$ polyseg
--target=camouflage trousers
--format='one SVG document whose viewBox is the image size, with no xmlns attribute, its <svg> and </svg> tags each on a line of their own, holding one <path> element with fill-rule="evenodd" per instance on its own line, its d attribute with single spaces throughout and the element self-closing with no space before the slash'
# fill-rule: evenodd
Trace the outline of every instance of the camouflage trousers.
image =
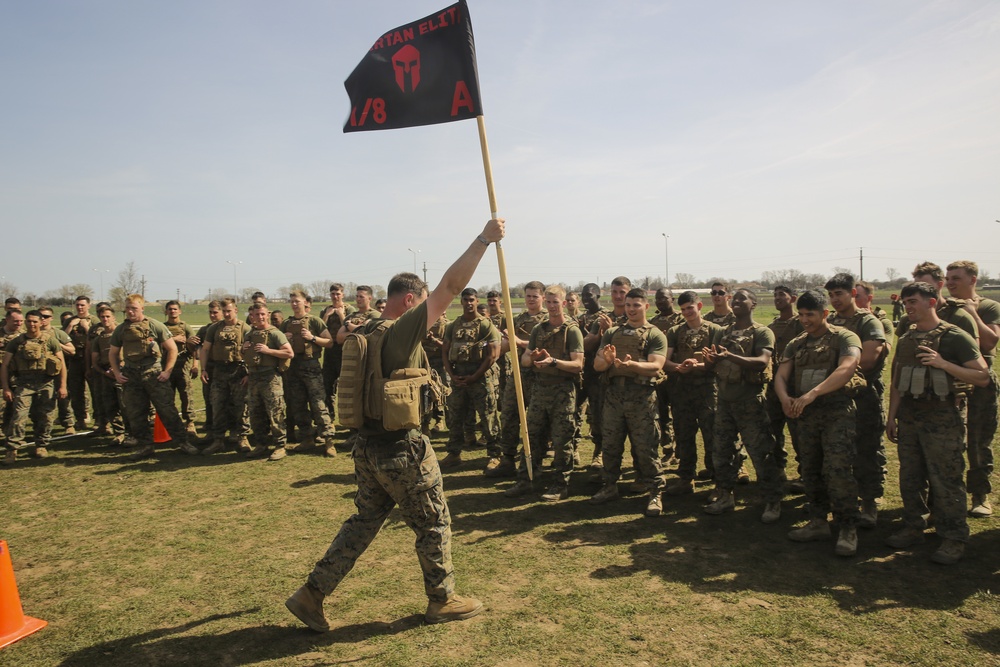
<svg viewBox="0 0 1000 667">
<path fill-rule="evenodd" d="M 343 358 L 342 346 L 335 343 L 332 348 L 327 348 L 324 352 L 322 370 L 324 394 L 326 397 L 328 412 L 332 423 L 336 418 L 336 395 L 342 368 L 342 356 Z"/>
<path fill-rule="evenodd" d="M 210 385 L 210 398 L 212 406 L 213 420 L 208 430 L 207 436 L 214 439 L 225 438 L 227 430 L 233 440 L 248 436 L 249 424 L 246 411 L 246 387 L 243 383 L 244 374 L 243 367 L 238 364 L 217 364 L 213 367 Z"/>
<path fill-rule="evenodd" d="M 284 395 L 282 379 L 274 369 L 265 371 L 249 373 L 248 377 L 246 398 L 250 427 L 252 431 L 251 437 L 256 445 L 264 446 L 273 445 L 276 449 L 286 446 L 285 412 Z"/>
<path fill-rule="evenodd" d="M 674 454 L 675 435 L 671 417 L 670 400 L 673 383 L 665 381 L 656 386 L 658 417 L 661 435 L 661 443 L 663 447 L 663 454 L 668 457 Z"/>
<path fill-rule="evenodd" d="M 193 403 L 191 399 L 192 384 L 191 379 L 191 370 L 194 364 L 194 359 L 185 354 L 178 357 L 170 377 L 170 386 L 180 398 L 180 414 L 185 422 L 193 422 L 194 416 Z"/>
<path fill-rule="evenodd" d="M 290 368 L 285 374 L 286 382 L 285 386 L 287 409 L 292 415 L 296 428 L 300 430 L 302 436 L 314 436 L 317 441 L 324 441 L 335 433 L 327 406 L 323 383 L 322 370 L 317 359 L 299 359 L 293 358 Z"/>
<path fill-rule="evenodd" d="M 590 436 L 595 448 L 594 457 L 601 452 L 603 439 L 601 417 L 602 413 L 604 390 L 600 375 L 595 372 L 589 373 L 585 371 L 583 378 L 583 389 L 582 394 L 588 405 L 588 411 L 587 416 L 590 427 Z"/>
<path fill-rule="evenodd" d="M 990 372 L 990 384 L 986 387 L 974 387 L 968 401 L 967 435 L 969 467 L 967 477 L 967 491 L 972 494 L 988 494 L 992 492 L 991 478 L 993 470 L 993 457 L 992 442 L 998 427 L 998 380 L 991 367 Z"/>
<path fill-rule="evenodd" d="M 870 385 L 861 390 L 854 400 L 856 408 L 856 433 L 857 449 L 854 467 L 854 475 L 858 482 L 858 489 L 861 499 L 872 500 L 883 496 L 887 462 L 883 436 L 885 429 L 885 415 L 883 411 L 882 391 Z"/>
<path fill-rule="evenodd" d="M 213 416 L 213 411 L 211 403 L 211 379 L 213 375 L 213 368 L 210 361 L 208 371 L 210 380 L 208 383 L 200 382 L 202 390 L 205 407 L 205 419 L 206 429 L 210 430 L 214 421 Z"/>
<path fill-rule="evenodd" d="M 770 425 L 770 429 L 775 440 L 775 452 L 776 460 L 779 470 L 783 472 L 786 470 L 788 457 L 785 434 L 786 426 L 795 457 L 797 473 L 801 476 L 800 449 L 797 430 L 799 421 L 787 418 L 780 401 L 774 389 L 773 383 L 769 383 L 766 393 L 766 406 Z"/>
<path fill-rule="evenodd" d="M 576 424 L 574 416 L 577 392 L 575 382 L 571 379 L 562 380 L 552 384 L 544 384 L 536 379 L 532 396 L 532 401 L 526 412 L 533 474 L 537 478 L 547 448 L 546 444 L 551 437 L 554 453 L 553 467 L 556 484 L 568 485 L 573 468 L 573 440 Z M 518 473 L 520 479 L 528 480 L 526 460 L 522 450 Z"/>
<path fill-rule="evenodd" d="M 90 382 L 86 379 L 86 370 L 83 358 L 72 357 L 67 355 L 66 359 L 67 375 L 67 390 L 73 416 L 76 421 L 85 421 L 86 415 L 91 411 L 92 403 L 92 390 Z M 100 415 L 94 414 L 95 420 Z"/>
<path fill-rule="evenodd" d="M 753 394 L 753 386 L 740 387 L 744 392 L 737 398 L 728 397 L 724 383 L 720 383 L 714 428 L 713 461 L 718 488 L 731 491 L 735 488 L 742 457 L 737 447 L 737 437 L 741 438 L 754 466 L 765 502 L 779 502 L 783 496 L 783 485 L 775 454 L 775 445 L 766 408 L 763 385 Z"/>
<path fill-rule="evenodd" d="M 661 490 L 666 485 L 658 452 L 660 434 L 658 425 L 655 387 L 636 383 L 630 378 L 612 378 L 611 383 L 605 386 L 603 401 L 602 428 L 603 474 L 605 484 L 614 484 L 620 479 L 625 437 L 631 440 L 637 477 L 647 483 L 650 491 Z"/>
<path fill-rule="evenodd" d="M 438 401 L 437 394 L 433 393 L 429 409 L 425 410 L 422 416 L 422 426 L 426 429 L 430 428 L 431 422 L 435 422 L 437 428 L 447 424 L 448 403 L 452 385 L 450 376 L 443 370 L 443 363 L 431 362 L 432 378 L 435 373 L 438 381 L 442 388 L 444 399 Z M 494 400 L 495 412 L 499 409 L 497 405 L 497 394 L 494 392 Z M 499 417 L 497 417 L 497 433 L 499 433 Z"/>
<path fill-rule="evenodd" d="M 94 368 L 94 380 L 95 396 L 95 415 L 99 409 L 105 423 L 109 425 L 114 435 L 124 435 L 125 429 L 122 414 L 121 386 L 114 379 Z"/>
<path fill-rule="evenodd" d="M 712 378 L 703 378 L 691 380 L 680 378 L 672 382 L 676 385 L 671 393 L 676 441 L 676 454 L 679 460 L 678 475 L 682 480 L 691 480 L 695 478 L 698 459 L 696 437 L 700 429 L 704 446 L 704 460 L 705 468 L 714 474 L 714 466 L 712 460 L 712 449 L 714 441 L 714 425 L 717 397 L 716 385 Z"/>
<path fill-rule="evenodd" d="M 903 397 L 897 414 L 897 447 L 900 470 L 899 477 L 900 493 L 903 504 L 903 519 L 907 526 L 919 529 L 926 528 L 927 523 L 924 517 L 930 512 L 928 505 L 928 485 L 933 498 L 934 526 L 939 537 L 968 542 L 969 531 L 966 517 L 967 501 L 964 479 L 965 434 L 961 411 L 951 402 L 935 400 L 918 401 Z"/>
<path fill-rule="evenodd" d="M 448 407 L 446 414 L 449 434 L 446 450 L 451 453 L 461 452 L 465 435 L 467 421 L 472 420 L 474 427 L 477 414 L 482 421 L 488 457 L 499 457 L 501 453 L 499 442 L 500 428 L 496 402 L 497 390 L 497 371 L 492 367 L 480 380 L 469 386 L 460 387 L 452 383 L 451 392 L 447 399 Z M 476 370 L 459 366 L 454 369 L 460 375 L 465 375 Z"/>
<path fill-rule="evenodd" d="M 168 382 L 159 382 L 158 375 L 163 371 L 158 360 L 154 365 L 142 367 L 126 366 L 122 372 L 127 380 L 122 386 L 122 407 L 131 435 L 137 439 L 140 446 L 154 445 L 152 430 L 150 426 L 150 404 L 155 409 L 172 440 L 178 445 L 187 441 L 187 435 L 173 400 L 173 392 Z"/>
<path fill-rule="evenodd" d="M 515 382 L 511 373 L 507 380 L 505 390 L 503 395 L 500 444 L 502 455 L 512 458 L 516 458 L 521 438 L 521 430 L 520 417 L 517 402 Z M 525 411 L 529 408 L 534 380 L 534 373 L 526 369 L 521 369 L 521 378 L 524 397 Z"/>
<path fill-rule="evenodd" d="M 328 595 L 336 588 L 377 535 L 393 508 L 399 504 L 401 519 L 417 534 L 415 547 L 423 575 L 426 594 L 431 601 L 444 601 L 454 593 L 454 575 L 451 556 L 451 518 L 443 488 L 443 483 L 437 459 L 428 439 L 415 430 L 410 430 L 402 440 L 358 436 L 352 453 L 358 489 L 355 498 L 356 513 L 345 522 L 322 559 L 318 561 L 308 579 L 310 585 Z"/>
<path fill-rule="evenodd" d="M 8 450 L 19 450 L 26 447 L 26 425 L 29 417 L 33 427 L 34 446 L 48 447 L 51 440 L 51 432 L 55 405 L 55 379 L 40 373 L 24 373 L 13 379 L 11 388 L 13 396 L 11 417 L 5 425 L 6 446 Z"/>
<path fill-rule="evenodd" d="M 856 428 L 857 420 L 854 402 L 845 395 L 823 396 L 805 408 L 801 416 L 795 420 L 799 446 L 801 475 L 810 509 L 810 517 L 825 519 L 832 510 L 834 519 L 842 525 L 854 525 L 858 518 L 858 483 L 855 476 L 854 466 L 856 459 Z"/>
</svg>

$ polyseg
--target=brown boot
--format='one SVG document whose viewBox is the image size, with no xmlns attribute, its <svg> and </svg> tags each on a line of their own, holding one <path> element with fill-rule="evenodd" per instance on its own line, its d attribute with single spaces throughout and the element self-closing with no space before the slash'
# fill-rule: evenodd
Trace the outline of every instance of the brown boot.
<svg viewBox="0 0 1000 667">
<path fill-rule="evenodd" d="M 136 461 L 155 456 L 155 445 L 147 445 L 142 447 L 132 454 L 128 456 L 128 459 L 132 461 Z"/>
<path fill-rule="evenodd" d="M 324 594 L 305 583 L 285 601 L 285 606 L 290 612 L 315 632 L 327 632 L 330 628 L 323 611 Z"/>
<path fill-rule="evenodd" d="M 440 468 L 453 468 L 459 466 L 462 462 L 462 457 L 460 452 L 449 452 L 445 458 L 440 461 Z"/>
<path fill-rule="evenodd" d="M 470 619 L 482 612 L 483 606 L 479 600 L 472 598 L 465 598 L 453 594 L 446 602 L 429 601 L 424 620 L 429 624 L 433 624 Z"/>
</svg>

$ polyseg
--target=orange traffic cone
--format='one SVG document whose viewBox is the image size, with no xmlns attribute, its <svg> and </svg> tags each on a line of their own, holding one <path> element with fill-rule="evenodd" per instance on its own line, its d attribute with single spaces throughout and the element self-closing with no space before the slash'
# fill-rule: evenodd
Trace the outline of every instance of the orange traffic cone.
<svg viewBox="0 0 1000 667">
<path fill-rule="evenodd" d="M 167 442 L 171 439 L 167 431 L 158 414 L 156 412 L 154 423 L 154 434 L 153 439 L 155 444 L 161 444 Z"/>
<path fill-rule="evenodd" d="M 47 625 L 47 621 L 24 616 L 17 588 L 10 556 L 6 541 L 0 541 L 0 648 L 5 647 L 30 634 L 39 630 Z"/>
</svg>

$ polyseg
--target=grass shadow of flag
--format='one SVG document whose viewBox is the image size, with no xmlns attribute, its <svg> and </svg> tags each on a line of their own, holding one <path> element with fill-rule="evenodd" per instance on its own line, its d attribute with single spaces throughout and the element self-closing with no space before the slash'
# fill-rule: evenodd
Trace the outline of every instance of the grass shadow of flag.
<svg viewBox="0 0 1000 667">
<path fill-rule="evenodd" d="M 391 129 L 442 123 L 470 119 L 482 115 L 473 31 L 466 1 L 461 1 L 426 17 L 388 31 L 380 37 L 346 80 L 345 85 L 351 104 L 350 116 L 344 126 L 344 132 Z"/>
</svg>

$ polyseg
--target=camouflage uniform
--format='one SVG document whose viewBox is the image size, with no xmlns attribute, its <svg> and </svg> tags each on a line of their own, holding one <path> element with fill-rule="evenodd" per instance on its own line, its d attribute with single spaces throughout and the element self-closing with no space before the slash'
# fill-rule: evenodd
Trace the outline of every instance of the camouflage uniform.
<svg viewBox="0 0 1000 667">
<path fill-rule="evenodd" d="M 805 408 L 798 419 L 789 421 L 796 424 L 801 475 L 809 505 L 810 518 L 825 520 L 831 511 L 835 520 L 842 526 L 856 524 L 858 520 L 858 484 L 854 474 L 856 425 L 857 421 L 854 403 L 845 387 L 819 397 Z M 787 344 L 780 363 L 790 363 L 789 396 L 800 396 L 820 383 L 838 367 L 841 357 L 853 349 L 860 351 L 861 341 L 854 332 L 834 326 L 823 336 L 813 337 L 803 333 Z"/>
<path fill-rule="evenodd" d="M 228 429 L 232 441 L 235 442 L 249 435 L 249 425 L 246 409 L 246 386 L 243 381 L 246 376 L 246 368 L 242 355 L 242 345 L 244 339 L 251 329 L 244 321 L 229 326 L 224 320 L 210 325 L 203 342 L 212 345 L 207 354 L 212 362 L 210 389 L 210 398 L 213 410 L 213 421 L 207 429 L 207 437 L 211 440 L 224 439 Z"/>
<path fill-rule="evenodd" d="M 301 431 L 303 436 L 313 436 L 317 443 L 322 443 L 333 436 L 335 432 L 326 403 L 324 391 L 322 371 L 319 360 L 322 349 L 317 343 L 303 339 L 302 331 L 308 329 L 315 337 L 326 337 L 330 336 L 325 324 L 317 317 L 308 314 L 301 317 L 290 317 L 281 324 L 280 330 L 287 336 L 295 355 L 286 376 L 287 404 L 297 428 Z"/>
<path fill-rule="evenodd" d="M 5 423 L 6 449 L 14 451 L 26 448 L 26 421 L 31 418 L 35 447 L 48 447 L 51 440 L 52 417 L 55 405 L 56 377 L 48 373 L 46 361 L 55 357 L 61 348 L 55 339 L 46 332 L 41 332 L 37 338 L 31 339 L 26 333 L 20 334 L 7 344 L 5 352 L 12 354 L 8 376 L 13 397 L 11 418 Z"/>
<path fill-rule="evenodd" d="M 713 324 L 717 325 L 723 329 L 735 323 L 735 316 L 734 312 L 730 311 L 723 315 L 716 314 L 714 310 L 702 314 L 702 319 Z"/>
<path fill-rule="evenodd" d="M 585 350 L 584 367 L 582 379 L 582 390 L 577 393 L 577 403 L 575 415 L 577 425 L 574 446 L 575 449 L 581 436 L 584 404 L 588 406 L 588 422 L 590 426 L 590 438 L 594 444 L 595 449 L 594 456 L 600 453 L 602 440 L 600 414 L 601 401 L 603 393 L 601 374 L 594 370 L 593 363 L 596 353 L 596 347 L 594 352 L 589 353 Z M 586 337 L 596 325 L 600 315 L 609 311 L 602 307 L 594 313 L 584 311 L 577 320 L 581 331 Z"/>
<path fill-rule="evenodd" d="M 502 417 L 500 444 L 502 455 L 516 460 L 519 442 L 521 438 L 520 427 L 520 417 L 517 404 L 516 389 L 515 383 L 512 378 L 513 370 L 509 368 L 501 409 Z M 526 311 L 519 314 L 514 318 L 515 334 L 519 339 L 528 339 L 534 326 L 547 320 L 547 313 L 543 310 L 533 316 Z M 530 369 L 520 368 L 521 379 L 525 409 L 530 405 L 534 376 L 534 372 Z M 520 348 L 516 347 L 512 336 L 510 336 L 510 347 L 516 357 L 520 357 Z"/>
<path fill-rule="evenodd" d="M 668 381 L 672 384 L 671 398 L 676 434 L 676 454 L 679 460 L 678 475 L 682 480 L 691 480 L 695 478 L 698 459 L 696 437 L 700 428 L 704 445 L 704 466 L 714 477 L 714 466 L 712 460 L 712 449 L 714 441 L 714 424 L 717 399 L 717 390 L 713 375 L 705 370 L 673 374 Z M 714 324 L 705 322 L 697 329 L 692 329 L 684 322 L 670 329 L 667 335 L 668 345 L 673 357 L 671 361 L 678 364 L 690 358 L 700 357 L 702 348 L 709 346 L 721 333 L 722 329 Z"/>
<path fill-rule="evenodd" d="M 117 326 L 110 339 L 110 345 L 121 349 L 121 355 L 124 361 L 122 372 L 127 381 L 122 386 L 122 401 L 125 418 L 131 434 L 141 447 L 153 445 L 153 434 L 150 425 L 150 403 L 154 407 L 174 443 L 178 445 L 187 445 L 187 433 L 174 403 L 172 390 L 168 383 L 159 381 L 158 376 L 162 371 L 160 345 L 172 336 L 169 331 L 160 321 L 144 318 L 142 322 L 134 323 L 127 320 Z"/>
<path fill-rule="evenodd" d="M 655 379 L 638 375 L 629 369 L 612 366 L 604 373 L 605 381 L 602 421 L 604 485 L 615 484 L 620 477 L 625 437 L 629 437 L 632 444 L 638 478 L 646 482 L 650 492 L 660 492 L 666 486 L 658 451 L 660 434 L 657 419 L 657 401 L 655 389 Z M 637 329 L 628 323 L 611 327 L 603 336 L 600 349 L 610 344 L 615 346 L 617 359 L 624 359 L 626 355 L 638 360 L 647 360 L 650 354 L 665 356 L 667 351 L 667 339 L 661 331 L 647 322 Z"/>
<path fill-rule="evenodd" d="M 393 508 L 398 504 L 401 518 L 417 535 L 415 546 L 423 574 L 426 594 L 431 601 L 444 602 L 454 593 L 454 575 L 451 554 L 451 518 L 443 488 L 443 482 L 437 459 L 428 439 L 416 429 L 386 432 L 379 423 L 366 418 L 355 443 L 353 454 L 358 490 L 355 499 L 356 513 L 345 522 L 324 556 L 316 565 L 308 579 L 310 585 L 327 596 L 333 591 L 378 533 Z M 386 374 L 397 368 L 421 368 L 426 361 L 420 344 L 426 333 L 427 311 L 425 302 L 401 315 L 382 339 L 382 362 Z M 368 325 L 368 334 L 374 325 Z"/>
<path fill-rule="evenodd" d="M 496 363 L 498 370 L 497 396 L 496 399 L 499 411 L 501 400 L 505 393 L 507 378 L 510 372 L 509 359 L 508 355 L 501 354 Z M 506 314 L 502 311 L 495 315 L 490 315 L 489 318 L 496 328 L 500 331 L 505 330 Z"/>
<path fill-rule="evenodd" d="M 857 448 L 855 467 L 855 476 L 858 481 L 858 490 L 862 500 L 870 501 L 883 496 L 887 462 L 883 436 L 885 429 L 885 415 L 883 411 L 884 384 L 881 378 L 888 352 L 884 350 L 875 367 L 864 373 L 867 386 L 859 390 L 854 398 L 857 422 L 856 428 Z M 842 318 L 833 313 L 828 320 L 830 324 L 843 327 L 856 334 L 863 344 L 870 340 L 885 342 L 883 326 L 873 314 L 862 311 L 849 318 Z"/>
<path fill-rule="evenodd" d="M 992 442 L 998 427 L 998 381 L 993 369 L 993 350 L 981 350 L 990 372 L 990 384 L 986 387 L 973 387 L 968 400 L 967 441 L 968 460 L 969 464 L 967 479 L 968 492 L 975 495 L 989 495 L 992 491 L 991 477 L 993 470 L 993 457 Z M 977 306 L 977 312 L 985 324 L 990 325 L 1000 324 L 1000 304 L 993 300 L 980 297 Z"/>
<path fill-rule="evenodd" d="M 67 367 L 67 389 L 74 419 L 80 423 L 85 422 L 88 413 L 92 407 L 92 387 L 86 376 L 86 353 L 88 337 L 88 332 L 79 323 L 66 332 L 75 349 L 72 355 L 64 354 Z M 90 314 L 89 319 L 91 328 L 100 324 L 96 316 Z"/>
<path fill-rule="evenodd" d="M 460 453 L 462 449 L 464 426 L 470 418 L 474 421 L 477 414 L 482 421 L 486 439 L 487 456 L 500 457 L 499 426 L 496 404 L 497 368 L 492 363 L 479 380 L 468 386 L 458 386 L 452 382 L 447 412 L 449 436 L 447 446 L 448 453 Z M 490 355 L 490 345 L 500 345 L 500 333 L 488 318 L 477 315 L 471 321 L 461 316 L 448 324 L 443 334 L 443 340 L 448 342 L 449 362 L 453 375 L 468 376 L 475 374 L 483 365 L 485 358 Z"/>
<path fill-rule="evenodd" d="M 121 394 L 122 386 L 118 384 L 110 370 L 109 347 L 113 332 L 100 325 L 92 328 L 91 349 L 96 353 L 97 361 L 92 364 L 92 374 L 95 391 L 95 414 L 99 411 L 103 416 L 104 423 L 108 425 L 115 436 L 124 435 L 125 429 L 121 408 L 122 404 Z"/>
<path fill-rule="evenodd" d="M 532 469 L 539 472 L 545 452 L 544 444 L 551 439 L 554 452 L 553 466 L 556 486 L 568 486 L 573 468 L 573 439 L 576 429 L 575 413 L 577 386 L 580 380 L 580 373 L 572 373 L 549 367 L 535 369 L 535 379 L 531 403 L 526 414 L 530 442 L 536 445 L 531 449 Z M 549 321 L 536 325 L 529 338 L 528 351 L 544 349 L 555 359 L 569 360 L 571 353 L 583 353 L 583 336 L 576 322 L 568 318 L 563 324 L 553 330 Z M 526 460 L 522 452 L 518 475 L 520 479 L 528 480 Z"/>
<path fill-rule="evenodd" d="M 659 422 L 661 433 L 661 440 L 664 456 L 669 458 L 675 453 L 672 445 L 675 441 L 670 408 L 670 394 L 673 383 L 667 382 L 662 382 L 656 387 Z M 662 331 L 665 335 L 673 327 L 684 322 L 682 315 L 678 311 L 667 314 L 657 311 L 657 315 L 648 321 Z"/>
<path fill-rule="evenodd" d="M 193 329 L 182 320 L 175 323 L 164 322 L 174 338 L 182 337 L 186 343 L 178 343 L 178 356 L 169 381 L 170 386 L 180 398 L 180 413 L 184 421 L 189 424 L 194 421 L 194 410 L 191 398 L 191 370 L 194 364 L 194 359 L 187 348 L 186 340 L 194 336 Z"/>
<path fill-rule="evenodd" d="M 964 479 L 964 426 L 962 416 L 962 396 L 968 389 L 939 369 L 928 369 L 916 359 L 917 347 L 924 344 L 936 350 L 943 359 L 961 365 L 981 356 L 974 339 L 950 324 L 943 323 L 931 331 L 908 329 L 899 340 L 893 364 L 893 388 L 901 395 L 897 413 L 897 444 L 900 469 L 900 493 L 903 504 L 903 519 L 908 527 L 923 530 L 927 524 L 925 517 L 930 511 L 927 502 L 929 485 L 934 501 L 934 528 L 941 538 L 968 542 L 969 531 L 966 517 L 967 501 Z"/>
<path fill-rule="evenodd" d="M 201 384 L 205 409 L 205 419 L 206 429 L 210 429 L 214 421 L 214 413 L 211 402 L 211 384 L 213 376 L 214 363 L 210 357 L 202 367 L 202 374 L 208 376 L 209 382 Z M 203 344 L 207 333 L 212 324 L 207 324 L 199 328 L 196 335 Z"/>
<path fill-rule="evenodd" d="M 787 464 L 787 450 L 785 446 L 785 426 L 787 428 L 797 463 L 799 459 L 799 449 L 796 430 L 798 422 L 786 418 L 772 382 L 768 384 L 765 396 L 771 431 L 775 439 L 777 463 L 780 470 L 785 471 Z M 790 341 L 803 332 L 802 325 L 798 318 L 794 317 L 784 320 L 777 317 L 767 326 L 775 335 L 775 348 L 772 358 L 772 376 L 776 371 L 786 346 Z"/>
<path fill-rule="evenodd" d="M 281 360 L 273 356 L 257 353 L 251 348 L 258 343 L 264 343 L 271 349 L 280 349 L 288 342 L 286 337 L 272 325 L 262 329 L 254 329 L 246 335 L 246 348 L 243 353 L 248 373 L 246 399 L 252 438 L 256 446 L 273 446 L 277 449 L 285 447 L 286 441 L 284 391 L 281 377 L 278 371 Z"/>
<path fill-rule="evenodd" d="M 448 322 L 447 315 L 443 314 L 430 329 L 422 344 L 425 353 L 428 359 L 433 375 L 436 373 L 439 385 L 443 388 L 443 400 L 439 400 L 436 393 L 432 392 L 430 408 L 425 412 L 422 426 L 425 433 L 429 432 L 431 420 L 436 420 L 436 427 L 440 428 L 442 423 L 447 423 L 447 398 L 451 390 L 451 378 L 445 371 L 441 344 L 436 341 L 443 339 Z M 494 395 L 494 406 L 496 406 L 496 399 Z"/>
<path fill-rule="evenodd" d="M 0 324 L 0 357 L 8 344 L 24 332 L 22 327 L 12 332 L 7 331 L 5 325 Z M 4 432 L 4 430 L 11 419 L 13 414 L 13 404 L 4 402 L 2 413 L 0 416 L 0 432 Z"/>
<path fill-rule="evenodd" d="M 765 384 L 770 379 L 771 369 L 769 365 L 762 371 L 748 371 L 723 357 L 714 365 L 718 384 L 718 398 L 714 431 L 713 460 L 718 488 L 732 492 L 735 486 L 742 458 L 736 445 L 740 435 L 756 471 L 758 482 L 761 487 L 767 503 L 779 502 L 783 494 L 781 472 L 778 467 L 775 446 L 765 402 Z M 757 357 L 766 349 L 774 350 L 774 335 L 770 329 L 754 322 L 750 328 L 738 329 L 733 324 L 724 329 L 717 344 L 741 356 Z"/>
</svg>

